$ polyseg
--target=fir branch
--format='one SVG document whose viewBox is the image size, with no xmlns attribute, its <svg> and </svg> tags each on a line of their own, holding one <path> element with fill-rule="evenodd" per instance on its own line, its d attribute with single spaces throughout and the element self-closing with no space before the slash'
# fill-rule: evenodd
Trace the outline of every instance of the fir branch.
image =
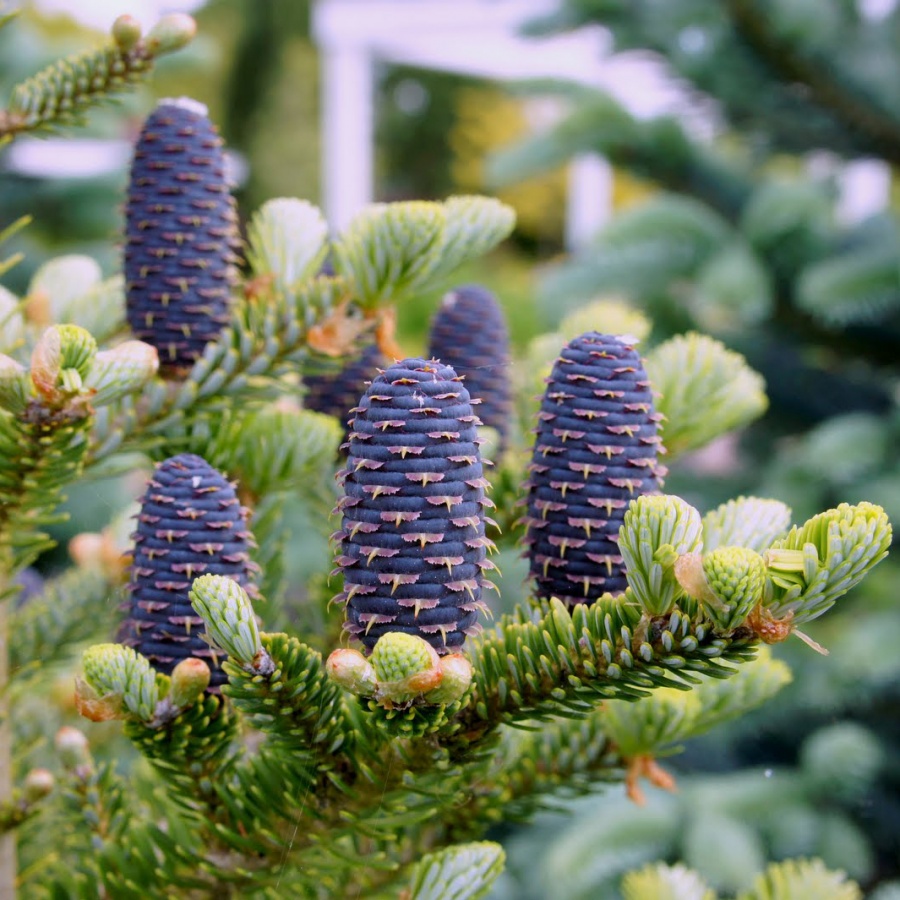
<svg viewBox="0 0 900 900">
<path fill-rule="evenodd" d="M 864 84 L 836 54 L 830 54 L 826 57 L 808 47 L 803 48 L 780 36 L 772 29 L 772 16 L 758 0 L 729 0 L 724 5 L 736 28 L 753 50 L 781 79 L 805 85 L 816 102 L 835 114 L 846 128 L 857 134 L 869 146 L 871 153 L 895 163 L 900 162 L 900 111 L 884 97 L 878 95 L 871 84 Z"/>
<path fill-rule="evenodd" d="M 88 457 L 88 466 L 93 467 L 115 453 L 138 450 L 148 452 L 184 434 L 196 418 L 266 394 L 271 388 L 271 381 L 292 370 L 308 353 L 308 336 L 310 328 L 326 319 L 346 297 L 347 286 L 339 279 L 317 278 L 295 292 L 254 294 L 239 301 L 233 310 L 231 323 L 216 340 L 208 345 L 183 382 L 168 384 L 160 380 L 149 383 L 142 393 L 99 411 Z"/>
<path fill-rule="evenodd" d="M 77 122 L 89 108 L 112 94 L 119 93 L 146 79 L 157 57 L 185 46 L 193 38 L 196 28 L 194 21 L 186 15 L 177 14 L 164 17 L 145 37 L 141 36 L 139 23 L 130 16 L 122 16 L 114 23 L 112 31 L 113 42 L 107 46 L 58 61 L 14 88 L 7 109 L 0 111 L 0 137 Z"/>
<path fill-rule="evenodd" d="M 64 658 L 74 645 L 107 630 L 113 618 L 111 606 L 117 579 L 97 567 L 73 567 L 55 579 L 48 581 L 40 595 L 30 598 L 26 604 L 12 610 L 10 614 L 10 629 L 15 638 L 10 645 L 10 666 L 12 677 L 20 683 Z"/>
<path fill-rule="evenodd" d="M 639 606 L 626 594 L 625 599 L 606 595 L 591 606 L 577 605 L 570 614 L 563 604 L 553 598 L 542 614 L 528 617 L 524 614 L 502 620 L 498 627 L 475 642 L 470 652 L 475 672 L 472 699 L 446 730 L 467 735 L 469 746 L 504 722 L 513 723 L 556 715 L 583 717 L 591 713 L 600 698 L 636 699 L 655 687 L 685 688 L 696 681 L 695 672 L 725 678 L 736 671 L 720 661 L 738 662 L 753 656 L 754 646 L 743 636 L 722 637 L 676 610 L 670 616 L 651 620 L 642 617 Z"/>
</svg>

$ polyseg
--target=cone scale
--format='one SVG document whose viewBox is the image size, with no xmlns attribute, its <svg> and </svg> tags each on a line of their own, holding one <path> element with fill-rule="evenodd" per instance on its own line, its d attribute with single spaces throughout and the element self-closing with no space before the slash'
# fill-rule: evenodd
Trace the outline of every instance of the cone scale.
<svg viewBox="0 0 900 900">
<path fill-rule="evenodd" d="M 216 339 L 228 321 L 231 293 L 236 281 L 237 213 L 225 179 L 225 159 L 221 140 L 200 104 L 187 99 L 163 100 L 145 122 L 135 146 L 126 206 L 126 235 L 124 257 L 127 318 L 134 336 L 156 347 L 163 370 L 185 370 L 194 364 L 208 342 Z"/>
<path fill-rule="evenodd" d="M 480 400 L 479 415 L 484 425 L 497 429 L 503 447 L 508 442 L 512 409 L 512 398 L 509 378 L 510 362 L 508 327 L 502 310 L 492 293 L 476 284 L 456 288 L 445 295 L 440 308 L 432 320 L 429 339 L 429 355 L 452 367 L 463 377 L 470 396 Z"/>
<path fill-rule="evenodd" d="M 477 430 L 480 421 L 473 412 L 469 394 L 454 370 L 433 360 L 409 359 L 396 363 L 376 377 L 353 412 L 347 466 L 340 474 L 345 492 L 337 507 L 342 514 L 342 527 L 334 536 L 339 545 L 338 566 L 344 576 L 344 590 L 336 599 L 346 603 L 346 628 L 370 653 L 381 634 L 394 631 L 421 636 L 440 654 L 457 649 L 476 628 L 482 589 L 490 584 L 482 573 L 495 567 L 485 556 L 494 545 L 485 535 L 485 486 Z"/>
<path fill-rule="evenodd" d="M 135 534 L 127 614 L 118 639 L 147 657 L 157 670 L 169 675 L 179 662 L 193 656 L 207 661 L 211 670 L 211 685 L 216 688 L 227 680 L 218 664 L 222 654 L 215 655 L 205 639 L 203 621 L 191 607 L 189 592 L 193 579 L 203 574 L 222 575 L 234 579 L 251 594 L 255 592 L 251 579 L 254 566 L 249 557 L 253 539 L 246 527 L 247 510 L 241 506 L 233 485 L 201 457 L 182 453 L 159 464 L 143 496 Z"/>
<path fill-rule="evenodd" d="M 538 597 L 557 597 L 568 605 L 592 602 L 604 594 L 624 592 L 626 584 L 623 560 L 616 543 L 628 503 L 638 495 L 658 490 L 664 470 L 657 462 L 660 441 L 650 385 L 639 355 L 624 339 L 589 331 L 566 344 L 551 372 L 541 406 L 527 488 L 527 512 L 523 519 L 526 529 L 525 546 Z"/>
</svg>

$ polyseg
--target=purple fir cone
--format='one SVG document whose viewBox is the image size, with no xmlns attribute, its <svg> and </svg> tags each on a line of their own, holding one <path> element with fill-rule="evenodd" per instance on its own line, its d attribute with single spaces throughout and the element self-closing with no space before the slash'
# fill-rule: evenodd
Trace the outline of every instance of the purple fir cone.
<svg viewBox="0 0 900 900">
<path fill-rule="evenodd" d="M 342 513 L 342 528 L 334 535 L 341 545 L 337 562 L 344 575 L 344 591 L 337 599 L 346 602 L 346 628 L 370 651 L 385 632 L 399 631 L 423 637 L 441 654 L 462 646 L 466 636 L 476 630 L 482 589 L 492 586 L 483 573 L 495 566 L 485 557 L 495 546 L 485 535 L 484 508 L 494 505 L 486 498 L 477 427 L 480 423 L 471 406 L 469 394 L 453 369 L 438 362 L 414 358 L 398 362 L 376 377 L 353 413 L 347 467 L 340 474 L 345 492 L 337 507 Z"/>
<path fill-rule="evenodd" d="M 512 393 L 509 379 L 510 357 L 508 328 L 503 311 L 491 292 L 479 285 L 467 285 L 456 288 L 445 295 L 440 308 L 432 320 L 430 331 L 429 355 L 454 368 L 463 377 L 470 396 L 480 400 L 479 415 L 484 424 L 498 430 L 502 448 L 508 441 L 512 410 Z"/>
<path fill-rule="evenodd" d="M 626 586 L 624 566 L 617 544 L 619 531 L 630 499 L 659 489 L 665 470 L 657 461 L 661 440 L 656 430 L 660 416 L 654 410 L 651 388 L 639 354 L 622 338 L 590 332 L 568 342 L 553 367 L 541 405 L 527 491 L 526 548 L 538 597 L 557 597 L 568 605 L 591 603 L 605 593 L 622 593 Z"/>
<path fill-rule="evenodd" d="M 128 613 L 120 631 L 120 640 L 146 656 L 158 671 L 169 674 L 177 663 L 190 656 L 206 659 L 212 671 L 211 687 L 216 688 L 227 680 L 211 647 L 204 640 L 203 622 L 190 605 L 189 590 L 194 578 L 202 574 L 226 575 L 241 584 L 252 597 L 257 593 L 251 580 L 255 567 L 248 556 L 254 541 L 246 526 L 247 510 L 241 506 L 233 485 L 218 471 L 198 455 L 180 454 L 159 463 L 144 494 L 135 534 Z"/>
<path fill-rule="evenodd" d="M 145 122 L 135 147 L 126 206 L 126 236 L 124 258 L 127 316 L 133 335 L 157 348 L 162 368 L 181 372 L 192 366 L 208 342 L 215 340 L 228 322 L 231 296 L 236 280 L 236 250 L 239 245 L 235 205 L 225 178 L 225 159 L 221 140 L 201 104 L 188 99 L 163 100 Z"/>
<path fill-rule="evenodd" d="M 348 422 L 352 415 L 351 410 L 355 407 L 370 381 L 389 363 L 377 345 L 373 343 L 366 346 L 360 355 L 353 357 L 338 372 L 316 375 L 304 375 L 303 380 L 305 388 L 302 404 L 308 409 L 338 418 L 345 428 L 345 436 L 348 432 Z"/>
</svg>

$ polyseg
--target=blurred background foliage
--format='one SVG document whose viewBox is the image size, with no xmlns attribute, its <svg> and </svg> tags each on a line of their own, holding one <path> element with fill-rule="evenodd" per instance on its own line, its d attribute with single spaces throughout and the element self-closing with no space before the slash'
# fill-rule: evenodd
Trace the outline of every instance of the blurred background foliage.
<svg viewBox="0 0 900 900">
<path fill-rule="evenodd" d="M 666 486 L 704 510 L 742 492 L 777 497 L 793 506 L 795 522 L 843 500 L 880 502 L 900 522 L 900 253 L 896 183 L 887 209 L 863 222 L 841 222 L 836 205 L 840 161 L 883 155 L 899 160 L 900 13 L 894 8 L 873 24 L 851 0 L 766 0 L 770 23 L 760 34 L 751 3 L 687 0 L 568 0 L 539 30 L 552 31 L 597 22 L 612 29 L 619 47 L 664 57 L 697 96 L 714 97 L 718 128 L 713 144 L 699 143 L 673 118 L 637 122 L 608 98 L 565 87 L 535 96 L 459 75 L 386 66 L 378 79 L 377 166 L 379 199 L 436 198 L 493 187 L 520 216 L 516 234 L 503 248 L 456 276 L 492 289 L 508 313 L 514 358 L 527 369 L 536 338 L 597 297 L 613 298 L 647 314 L 653 326 L 647 345 L 694 327 L 741 351 L 766 377 L 772 408 L 758 424 L 678 463 Z M 653 859 L 684 860 L 721 890 L 739 891 L 765 860 L 815 854 L 874 889 L 900 879 L 900 732 L 898 564 L 886 564 L 849 598 L 843 611 L 809 630 L 832 654 L 824 663 L 797 641 L 777 649 L 794 671 L 794 682 L 765 710 L 691 743 L 670 765 L 682 789 L 674 798 L 653 793 L 645 810 L 612 793 L 565 803 L 529 828 L 503 828 L 511 864 L 494 898 L 616 898 L 622 873 Z M 93 115 L 78 137 L 129 141 L 156 97 L 189 95 L 207 104 L 236 159 L 242 219 L 272 196 L 296 196 L 319 202 L 319 60 L 309 32 L 310 0 L 211 0 L 196 11 L 200 37 L 187 51 L 161 61 L 151 87 Z M 6 246 L 26 256 L 3 283 L 23 294 L 37 266 L 58 253 L 89 253 L 110 273 L 117 271 L 127 153 L 91 177 L 27 174 L 11 164 L 8 149 L 0 159 L 0 227 L 29 212 L 35 220 Z M 562 237 L 567 162 L 585 149 L 606 154 L 615 167 L 612 220 L 592 245 L 573 257 L 564 257 Z M 73 21 L 25 4 L 18 27 L 0 32 L 0 90 L 54 59 L 84 46 L 91 34 Z M 327 530 L 298 508 L 287 511 L 297 548 L 290 577 L 298 600 L 309 594 L 311 616 L 331 592 L 320 582 L 304 587 L 327 553 Z M 76 531 L 99 526 L 139 491 L 142 479 L 118 479 L 79 486 L 68 502 L 80 517 L 56 533 L 63 542 Z M 410 354 L 423 352 L 441 290 L 410 301 L 398 324 L 398 343 Z M 859 103 L 833 106 L 803 80 L 823 59 L 835 63 L 830 77 Z M 35 737 L 48 732 L 43 719 L 71 717 L 68 675 L 47 703 L 36 697 L 32 721 Z M 857 125 L 875 97 L 896 132 L 880 144 Z M 505 581 L 519 585 L 517 552 L 506 546 L 500 559 Z M 48 570 L 60 563 L 62 551 L 41 563 Z"/>
</svg>

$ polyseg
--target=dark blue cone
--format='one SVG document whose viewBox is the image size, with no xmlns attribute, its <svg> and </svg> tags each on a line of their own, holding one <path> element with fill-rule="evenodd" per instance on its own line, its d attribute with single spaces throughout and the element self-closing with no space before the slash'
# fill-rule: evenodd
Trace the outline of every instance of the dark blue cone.
<svg viewBox="0 0 900 900">
<path fill-rule="evenodd" d="M 192 366 L 208 342 L 216 339 L 229 320 L 229 307 L 236 276 L 238 238 L 236 210 L 225 179 L 225 160 L 221 140 L 200 104 L 187 100 L 163 100 L 146 120 L 135 147 L 126 206 L 126 234 L 124 260 L 127 318 L 134 336 L 156 347 L 163 369 L 182 371 Z"/>
<path fill-rule="evenodd" d="M 485 535 L 484 507 L 493 505 L 486 496 L 477 429 L 480 420 L 473 412 L 468 392 L 453 369 L 434 360 L 408 359 L 394 364 L 376 377 L 353 413 L 347 467 L 340 474 L 345 492 L 337 507 L 342 513 L 342 526 L 335 536 L 340 545 L 337 563 L 344 576 L 344 590 L 337 599 L 346 603 L 346 629 L 371 650 L 382 633 L 400 631 L 423 637 L 441 654 L 459 647 L 476 628 L 483 587 L 492 586 L 483 573 L 495 567 L 485 556 L 495 546 Z"/>
<path fill-rule="evenodd" d="M 226 575 L 238 582 L 253 596 L 256 592 L 251 580 L 255 567 L 248 554 L 254 543 L 245 523 L 249 511 L 242 507 L 231 482 L 202 458 L 192 454 L 182 454 L 169 458 L 157 466 L 144 495 L 135 534 L 128 612 L 118 638 L 147 657 L 156 669 L 168 675 L 181 660 L 193 656 L 207 660 L 212 672 L 211 687 L 217 687 L 227 680 L 212 649 L 204 639 L 203 622 L 190 605 L 189 590 L 193 579 L 202 574 Z"/>
<path fill-rule="evenodd" d="M 510 367 L 509 335 L 504 313 L 492 293 L 476 284 L 459 287 L 447 293 L 431 323 L 428 354 L 455 369 L 463 377 L 470 396 L 481 401 L 477 412 L 483 423 L 499 431 L 501 447 L 508 443 L 512 410 L 512 393 L 509 379 Z"/>
<path fill-rule="evenodd" d="M 621 338 L 590 332 L 572 340 L 563 349 L 549 378 L 541 406 L 527 490 L 526 548 L 538 597 L 556 597 L 568 604 L 591 603 L 605 593 L 623 593 L 626 583 L 623 561 L 616 542 L 628 503 L 638 495 L 658 490 L 665 471 L 657 462 L 660 443 L 650 384 L 638 353 Z"/>
</svg>

